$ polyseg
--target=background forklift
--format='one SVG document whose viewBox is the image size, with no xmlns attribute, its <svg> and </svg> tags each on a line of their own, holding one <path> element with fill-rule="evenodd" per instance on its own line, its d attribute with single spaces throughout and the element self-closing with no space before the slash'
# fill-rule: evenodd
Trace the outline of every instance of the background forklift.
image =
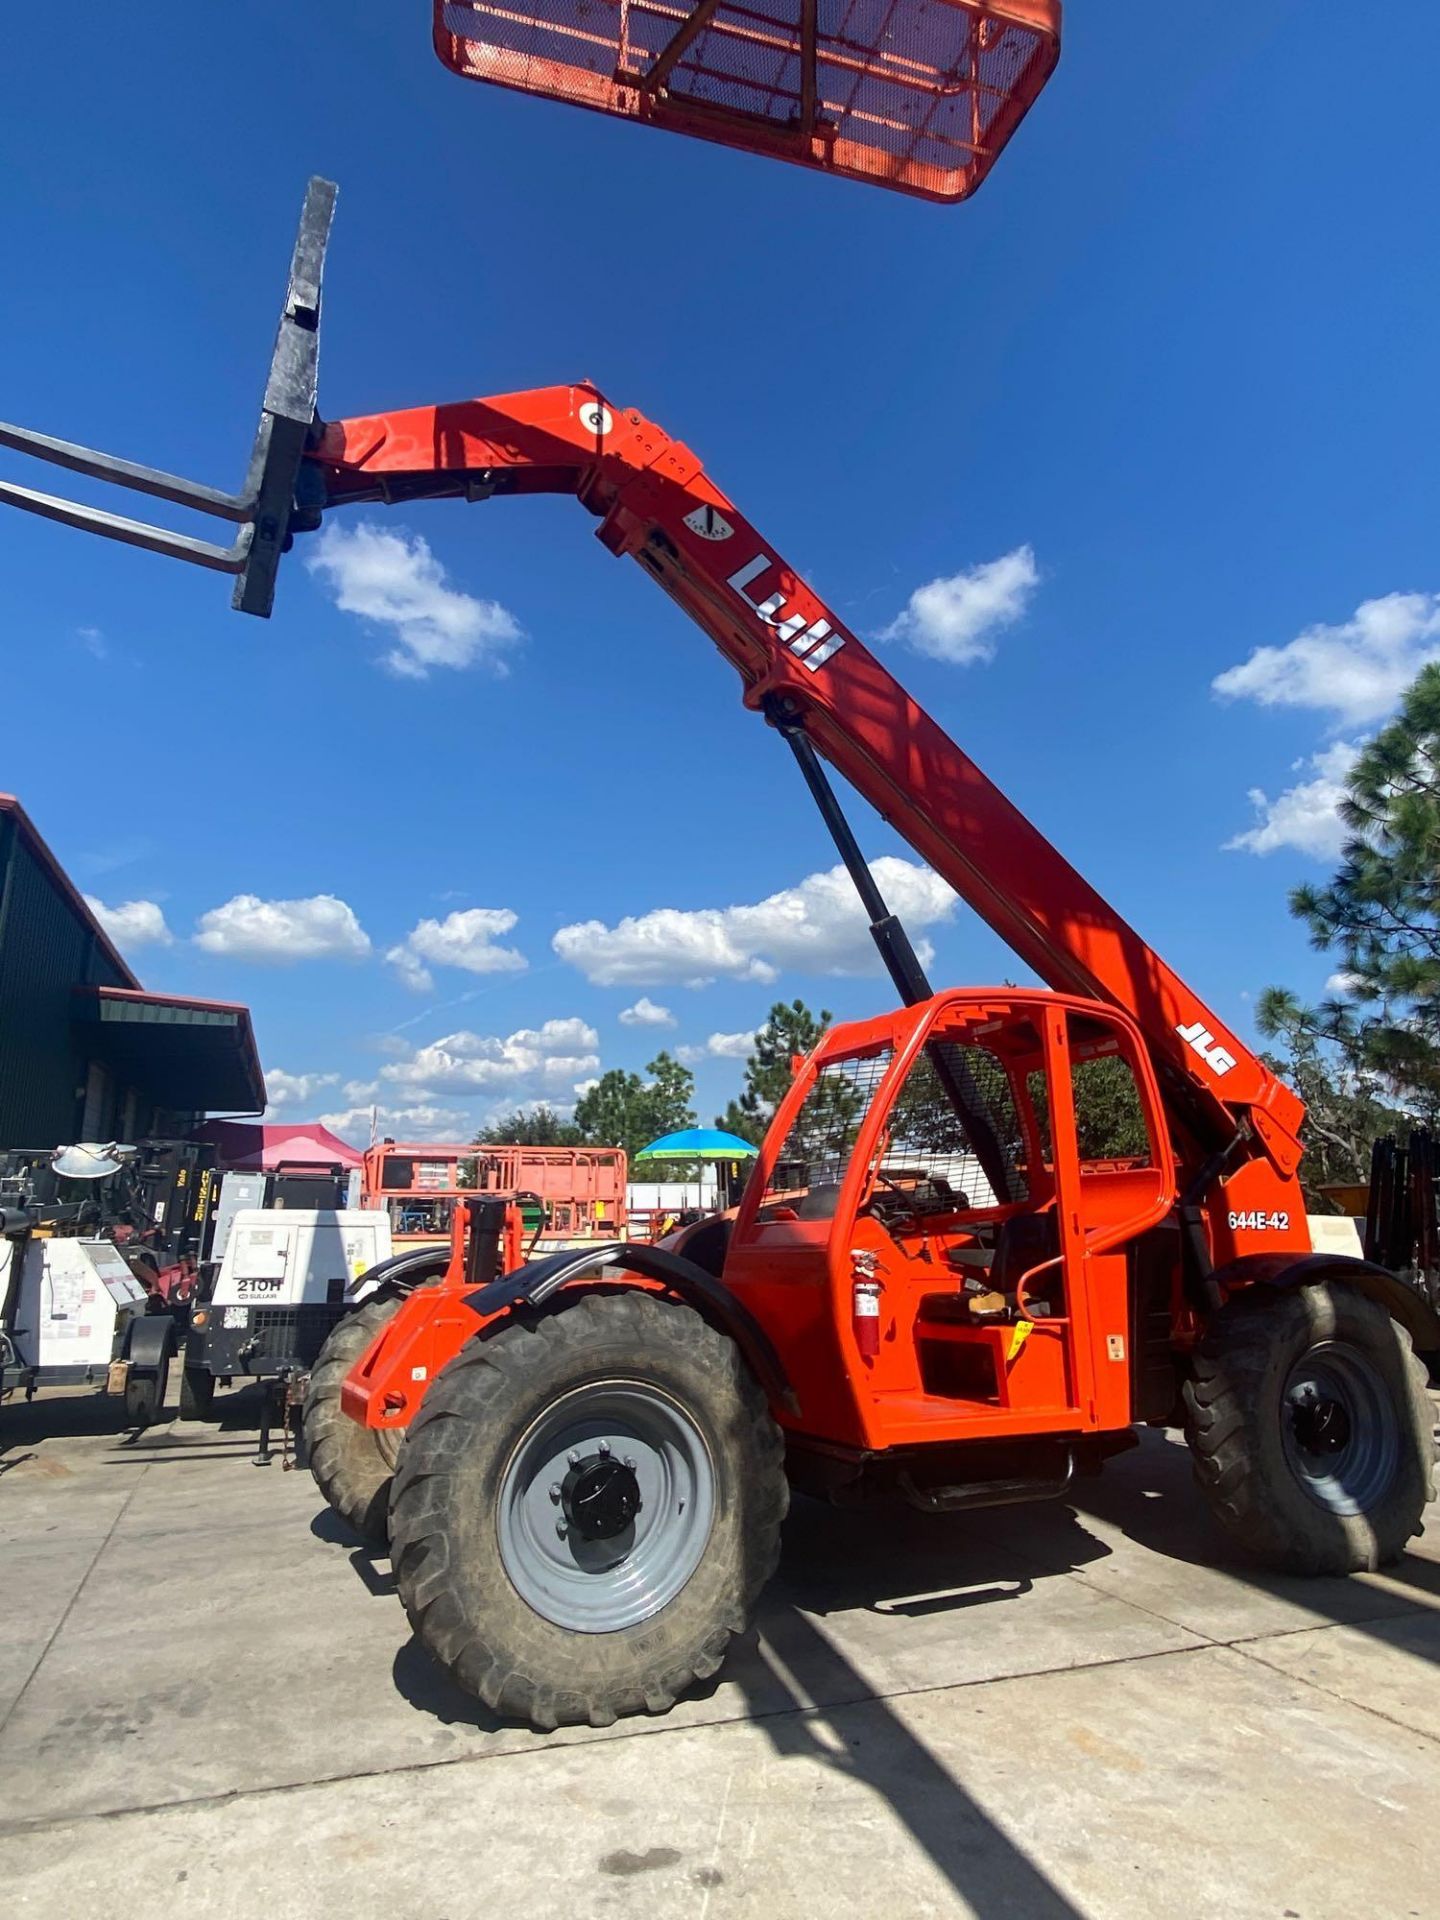
<svg viewBox="0 0 1440 1920">
<path fill-rule="evenodd" d="M 228 549 L 10 486 L 11 504 L 235 575 L 238 610 L 268 614 L 280 555 L 331 508 L 353 502 L 574 493 L 610 552 L 635 557 L 738 670 L 746 703 L 784 738 L 856 885 L 903 1008 L 826 1034 L 779 1107 L 736 1219 L 702 1222 L 671 1246 L 624 1244 L 518 1261 L 507 1202 L 481 1198 L 440 1282 L 402 1297 L 339 1379 L 339 1410 L 395 1463 L 388 1515 L 398 1588 L 418 1637 L 465 1689 L 541 1727 L 662 1710 L 717 1668 L 774 1566 L 790 1482 L 841 1501 L 895 1493 L 932 1512 L 1052 1497 L 1132 1440 L 1136 1423 L 1183 1424 L 1203 1496 L 1240 1543 L 1273 1565 L 1314 1572 L 1370 1567 L 1396 1556 L 1419 1526 L 1433 1486 L 1432 1420 L 1414 1347 L 1440 1347 L 1440 1320 L 1416 1287 L 1376 1263 L 1312 1248 L 1298 1176 L 1303 1105 L 1000 793 L 743 516 L 684 445 L 587 384 L 324 422 L 315 411 L 321 265 L 334 188 L 311 183 L 246 490 L 231 496 L 17 428 L 0 430 L 9 446 L 240 523 Z M 1048 985 L 933 993 L 842 816 L 822 762 L 839 770 Z M 1076 1087 L 1099 1060 L 1127 1075 L 1145 1149 L 1120 1163 L 1087 1161 L 1078 1147 Z M 639 93 L 642 118 L 718 39 L 718 9 L 701 2 L 636 72 L 604 48 L 592 105 L 613 85 Z M 961 90 L 977 111 L 986 90 L 982 54 L 1006 48 L 1019 15 L 1058 27 L 1058 7 L 960 3 L 976 60 Z M 840 145 L 818 103 L 819 33 L 811 10 L 794 67 L 806 164 Z M 925 75 L 889 173 L 899 178 L 946 92 Z M 858 71 L 884 63 L 886 29 L 846 55 Z M 1023 67 L 1033 94 L 1049 69 L 1033 48 Z M 1015 120 L 989 120 L 990 159 Z"/>
</svg>

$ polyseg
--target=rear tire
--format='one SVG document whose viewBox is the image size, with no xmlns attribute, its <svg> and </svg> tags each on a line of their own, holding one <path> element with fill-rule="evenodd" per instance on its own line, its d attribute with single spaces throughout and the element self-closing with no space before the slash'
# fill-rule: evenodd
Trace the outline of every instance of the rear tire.
<svg viewBox="0 0 1440 1920">
<path fill-rule="evenodd" d="M 343 1411 L 340 1393 L 347 1375 L 402 1303 L 399 1298 L 380 1298 L 342 1319 L 331 1331 L 312 1368 L 303 1403 L 302 1426 L 312 1475 L 331 1508 L 373 1550 L 383 1552 L 388 1545 L 387 1506 L 399 1436 L 362 1427 Z"/>
<path fill-rule="evenodd" d="M 405 1440 L 392 1491 L 390 1523 L 397 1587 L 416 1635 L 459 1685 L 499 1713 L 547 1731 L 562 1723 L 612 1724 L 620 1715 L 664 1712 L 691 1686 L 718 1671 L 732 1635 L 743 1631 L 778 1558 L 780 1526 L 788 1504 L 781 1433 L 736 1346 L 693 1311 L 637 1291 L 590 1296 L 546 1318 L 471 1342 L 437 1375 Z"/>
<path fill-rule="evenodd" d="M 1186 1431 L 1199 1488 L 1221 1524 L 1250 1552 L 1273 1567 L 1316 1575 L 1373 1569 L 1397 1557 L 1422 1526 L 1425 1505 L 1433 1498 L 1434 1422 L 1422 1369 L 1407 1335 L 1380 1304 L 1342 1283 L 1317 1283 L 1282 1292 L 1258 1287 L 1229 1302 L 1195 1355 L 1192 1379 L 1185 1385 Z"/>
<path fill-rule="evenodd" d="M 212 1420 L 216 1385 L 215 1376 L 206 1369 L 185 1364 L 182 1369 L 179 1393 L 179 1419 L 183 1422 L 208 1422 Z"/>
</svg>

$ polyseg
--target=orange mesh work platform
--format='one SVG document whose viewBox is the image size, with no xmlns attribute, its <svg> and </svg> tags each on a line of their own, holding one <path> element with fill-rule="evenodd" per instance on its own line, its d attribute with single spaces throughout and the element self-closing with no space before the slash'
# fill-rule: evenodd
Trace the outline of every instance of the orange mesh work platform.
<svg viewBox="0 0 1440 1920">
<path fill-rule="evenodd" d="M 1060 0 L 513 0 L 435 0 L 435 44 L 442 61 L 456 73 L 934 199 L 956 201 L 976 190 L 1052 71 L 1059 54 Z"/>
</svg>

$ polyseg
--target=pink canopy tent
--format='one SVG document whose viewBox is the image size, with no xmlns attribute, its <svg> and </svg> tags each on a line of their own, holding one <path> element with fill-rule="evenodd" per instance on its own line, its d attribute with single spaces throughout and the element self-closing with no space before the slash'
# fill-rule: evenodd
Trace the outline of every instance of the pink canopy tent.
<svg viewBox="0 0 1440 1920">
<path fill-rule="evenodd" d="M 273 1171 L 283 1164 L 322 1167 L 340 1165 L 348 1169 L 361 1164 L 362 1154 L 318 1122 L 282 1125 L 213 1120 L 196 1129 L 193 1137 L 216 1146 L 222 1171 Z"/>
</svg>

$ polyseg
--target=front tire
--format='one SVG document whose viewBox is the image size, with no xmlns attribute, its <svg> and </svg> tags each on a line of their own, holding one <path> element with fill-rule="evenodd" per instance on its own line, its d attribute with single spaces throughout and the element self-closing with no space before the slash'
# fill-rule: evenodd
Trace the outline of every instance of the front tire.
<svg viewBox="0 0 1440 1920">
<path fill-rule="evenodd" d="M 388 1544 L 387 1507 L 399 1436 L 362 1427 L 342 1410 L 341 1393 L 345 1378 L 400 1306 L 400 1298 L 386 1297 L 374 1300 L 336 1323 L 312 1367 L 303 1402 L 302 1425 L 312 1475 L 331 1508 L 373 1551 L 384 1552 Z"/>
<path fill-rule="evenodd" d="M 1197 1352 L 1186 1391 L 1186 1431 L 1199 1488 L 1222 1525 L 1250 1552 L 1274 1568 L 1316 1574 L 1369 1570 L 1395 1559 L 1423 1523 L 1424 1506 L 1433 1498 L 1434 1422 L 1422 1368 L 1405 1333 L 1380 1304 L 1342 1283 L 1317 1283 L 1282 1292 L 1258 1287 L 1228 1302 Z"/>
<path fill-rule="evenodd" d="M 389 1521 L 397 1586 L 418 1639 L 462 1687 L 496 1711 L 546 1731 L 564 1722 L 607 1726 L 623 1714 L 667 1712 L 681 1693 L 718 1670 L 731 1637 L 742 1630 L 778 1559 L 780 1526 L 788 1503 L 781 1434 L 736 1346 L 691 1310 L 637 1291 L 587 1297 L 553 1315 L 470 1343 L 436 1377 L 407 1435 L 394 1480 Z"/>
</svg>

